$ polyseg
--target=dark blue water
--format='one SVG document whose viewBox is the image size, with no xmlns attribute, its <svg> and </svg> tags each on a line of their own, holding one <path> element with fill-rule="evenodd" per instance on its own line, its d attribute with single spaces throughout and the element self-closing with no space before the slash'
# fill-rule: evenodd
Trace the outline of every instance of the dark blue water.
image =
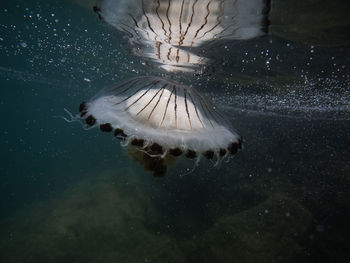
<svg viewBox="0 0 350 263">
<path fill-rule="evenodd" d="M 338 1 L 321 7 L 318 1 L 308 1 L 309 5 L 316 8 L 313 12 L 308 4 L 285 7 L 278 1 L 272 2 L 270 33 L 264 37 L 247 41 L 227 42 L 207 55 L 221 58 L 204 71 L 204 77 L 188 79 L 188 83 L 196 83 L 229 118 L 245 139 L 244 149 L 232 160 L 217 167 L 204 161 L 191 173 L 184 175 L 193 162 L 182 159 L 169 168 L 168 174 L 162 178 L 155 178 L 130 159 L 127 151 L 108 135 L 93 129 L 86 131 L 78 122 L 68 123 L 58 116 L 67 116 L 64 107 L 75 114 L 81 101 L 88 99 L 105 86 L 139 75 L 161 74 L 131 53 L 123 35 L 99 20 L 93 12 L 91 1 L 7 1 L 0 4 L 0 111 L 1 115 L 0 136 L 0 262 L 296 262 L 348 262 L 350 203 L 350 146 L 349 25 L 346 1 Z M 286 9 L 295 14 L 295 26 L 291 25 Z M 309 21 L 319 22 L 313 27 Z"/>
</svg>

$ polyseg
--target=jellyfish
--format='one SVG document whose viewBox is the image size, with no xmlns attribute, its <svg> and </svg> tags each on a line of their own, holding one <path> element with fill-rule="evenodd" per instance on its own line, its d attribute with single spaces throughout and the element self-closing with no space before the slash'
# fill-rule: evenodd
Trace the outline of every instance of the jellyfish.
<svg viewBox="0 0 350 263">
<path fill-rule="evenodd" d="M 114 136 L 121 140 L 121 145 L 125 147 L 132 147 L 138 154 L 133 155 L 134 159 L 142 164 L 146 170 L 152 171 L 155 176 L 163 176 L 167 171 L 167 167 L 173 160 L 182 156 L 199 162 L 201 158 L 211 160 L 216 164 L 227 157 L 232 156 L 242 147 L 242 138 L 230 125 L 223 115 L 193 87 L 179 84 L 167 79 L 155 77 L 137 77 L 126 81 L 119 85 L 101 90 L 98 94 L 88 101 L 81 103 L 79 109 L 80 113 L 79 118 L 84 119 L 87 126 L 98 127 L 103 132 L 113 133 Z"/>
<path fill-rule="evenodd" d="M 129 43 L 138 48 L 133 48 L 134 53 L 158 63 L 160 67 L 170 72 L 178 71 L 191 72 L 195 68 L 207 63 L 209 59 L 194 53 L 191 48 L 199 47 L 211 42 L 221 40 L 245 40 L 264 35 L 267 30 L 268 22 L 267 15 L 269 11 L 270 1 L 265 0 L 144 0 L 98 0 L 94 10 L 100 18 L 113 27 L 128 34 Z"/>
</svg>

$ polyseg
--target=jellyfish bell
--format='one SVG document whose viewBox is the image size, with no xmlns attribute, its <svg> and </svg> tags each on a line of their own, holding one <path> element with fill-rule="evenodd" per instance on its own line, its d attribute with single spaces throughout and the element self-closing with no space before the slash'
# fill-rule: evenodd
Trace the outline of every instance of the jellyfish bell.
<svg viewBox="0 0 350 263">
<path fill-rule="evenodd" d="M 86 126 L 99 127 L 102 132 L 113 132 L 116 137 L 120 139 L 123 146 L 135 149 L 133 156 L 137 161 L 142 163 L 147 170 L 153 171 L 156 176 L 164 175 L 167 170 L 167 166 L 173 159 L 182 155 L 190 159 L 194 159 L 198 162 L 202 157 L 219 162 L 225 158 L 236 153 L 238 149 L 242 149 L 242 139 L 219 112 L 194 88 L 176 83 L 165 79 L 154 77 L 138 77 L 129 80 L 115 87 L 104 89 L 90 100 L 81 104 L 79 108 L 81 118 L 85 119 Z"/>
<path fill-rule="evenodd" d="M 269 11 L 270 0 L 149 0 L 98 0 L 94 10 L 102 20 L 118 30 L 128 34 L 128 41 L 134 46 L 138 44 L 138 48 L 133 49 L 134 53 L 157 63 L 168 72 L 181 71 L 185 72 L 194 71 L 210 60 L 198 54 L 196 47 L 201 47 L 205 44 L 220 40 L 243 40 L 261 36 L 267 32 L 268 22 L 267 16 Z"/>
</svg>

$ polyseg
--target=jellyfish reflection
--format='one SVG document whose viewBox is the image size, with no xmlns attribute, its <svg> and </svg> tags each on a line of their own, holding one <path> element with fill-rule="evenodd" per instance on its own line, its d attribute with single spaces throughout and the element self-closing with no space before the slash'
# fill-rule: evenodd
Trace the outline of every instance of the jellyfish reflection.
<svg viewBox="0 0 350 263">
<path fill-rule="evenodd" d="M 143 154 L 136 157 L 148 170 L 152 170 L 156 176 L 161 176 L 166 173 L 169 160 L 180 155 L 199 161 L 202 156 L 208 159 L 213 159 L 218 162 L 229 155 L 235 154 L 242 146 L 242 139 L 238 134 L 202 95 L 193 88 L 155 77 L 138 77 L 127 81 L 115 87 L 103 90 L 90 100 L 80 105 L 80 117 L 85 119 L 86 124 L 90 126 L 97 126 L 104 132 L 114 132 L 115 136 L 122 140 L 122 146 L 132 146 Z"/>
<path fill-rule="evenodd" d="M 137 77 L 129 80 L 115 87 L 103 90 L 90 100 L 80 105 L 80 118 L 84 119 L 87 125 L 93 127 L 98 126 L 102 132 L 113 132 L 116 137 L 120 139 L 123 146 L 132 149 L 130 156 L 142 164 L 146 170 L 152 170 L 155 176 L 162 176 L 167 172 L 167 168 L 170 163 L 181 156 L 198 161 L 202 158 L 213 160 L 216 164 L 242 148 L 242 139 L 215 108 L 194 88 L 156 77 Z M 94 8 L 100 18 L 115 28 L 128 34 L 129 43 L 133 46 L 134 53 L 155 62 L 168 72 L 191 72 L 198 69 L 198 65 L 209 63 L 208 59 L 194 52 L 198 48 L 218 40 L 247 39 L 263 35 L 267 27 L 267 13 L 269 9 L 269 0 L 121 0 L 99 0 Z"/>
<path fill-rule="evenodd" d="M 190 48 L 198 47 L 206 43 L 223 39 L 234 39 L 238 40 L 247 39 L 263 35 L 267 29 L 267 13 L 269 9 L 269 0 L 118 0 L 99 0 L 94 9 L 104 21 L 118 29 L 129 34 L 129 42 L 139 47 L 133 49 L 134 53 L 143 57 L 147 57 L 160 64 L 162 68 L 168 71 L 193 71 L 193 67 L 207 63 L 207 59 L 193 53 Z"/>
</svg>

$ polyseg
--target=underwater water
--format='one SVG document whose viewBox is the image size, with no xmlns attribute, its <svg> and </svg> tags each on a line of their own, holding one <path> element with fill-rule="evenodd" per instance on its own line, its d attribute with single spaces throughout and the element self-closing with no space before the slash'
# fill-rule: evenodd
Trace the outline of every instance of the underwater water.
<svg viewBox="0 0 350 263">
<path fill-rule="evenodd" d="M 349 262 L 350 224 L 350 59 L 350 5 L 346 0 L 328 1 L 310 0 L 301 2 L 272 0 L 268 18 L 270 22 L 267 35 L 247 40 L 226 40 L 199 51 L 212 60 L 200 74 L 188 73 L 185 77 L 175 76 L 179 81 L 197 87 L 223 113 L 244 138 L 244 148 L 228 161 L 216 166 L 203 158 L 193 172 L 194 161 L 182 158 L 172 165 L 164 177 L 156 178 L 132 160 L 118 141 L 96 129 L 85 130 L 79 122 L 66 122 L 62 117 L 68 117 L 64 109 L 77 114 L 80 103 L 92 97 L 104 87 L 134 77 L 147 75 L 168 76 L 167 72 L 145 62 L 143 58 L 131 52 L 132 48 L 122 33 L 100 21 L 93 11 L 94 0 L 32 1 L 17 0 L 0 2 L 0 112 L 2 118 L 0 128 L 0 262 L 297 262 Z"/>
</svg>

